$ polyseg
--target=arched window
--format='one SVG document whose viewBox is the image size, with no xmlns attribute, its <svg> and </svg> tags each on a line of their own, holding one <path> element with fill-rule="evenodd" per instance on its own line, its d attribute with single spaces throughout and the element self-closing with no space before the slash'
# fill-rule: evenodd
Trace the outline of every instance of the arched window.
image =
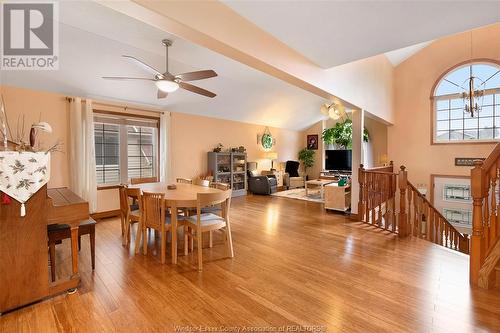
<svg viewBox="0 0 500 333">
<path fill-rule="evenodd" d="M 433 97 L 433 121 L 434 125 L 433 142 L 437 143 L 452 142 L 483 141 L 500 140 L 500 66 L 494 63 L 474 62 L 457 68 L 444 75 L 436 85 Z M 462 94 L 468 90 L 469 80 L 471 76 L 475 77 L 474 84 L 475 90 L 479 90 L 484 92 L 483 96 L 479 101 L 480 110 L 472 116 L 465 111 L 465 102 Z"/>
</svg>

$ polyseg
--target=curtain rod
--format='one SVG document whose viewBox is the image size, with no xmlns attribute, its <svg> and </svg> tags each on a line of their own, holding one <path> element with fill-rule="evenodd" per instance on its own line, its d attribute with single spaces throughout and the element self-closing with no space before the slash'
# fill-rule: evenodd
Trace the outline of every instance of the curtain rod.
<svg viewBox="0 0 500 333">
<path fill-rule="evenodd" d="M 164 111 L 156 110 L 148 108 L 133 107 L 117 103 L 115 104 L 108 102 L 102 102 L 98 100 L 91 100 L 95 103 L 100 105 L 114 107 L 123 108 L 125 111 L 130 110 L 153 112 L 161 114 L 165 114 L 165 112 Z M 66 96 L 65 99 L 69 102 L 75 101 L 75 97 Z M 86 101 L 86 98 L 81 98 L 81 101 L 84 102 Z"/>
</svg>

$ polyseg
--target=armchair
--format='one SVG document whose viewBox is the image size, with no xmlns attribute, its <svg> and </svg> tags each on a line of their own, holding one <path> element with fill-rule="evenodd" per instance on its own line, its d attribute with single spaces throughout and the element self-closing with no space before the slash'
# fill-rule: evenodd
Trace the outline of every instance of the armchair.
<svg viewBox="0 0 500 333">
<path fill-rule="evenodd" d="M 277 192 L 277 180 L 274 175 L 268 175 L 264 176 L 258 175 L 257 170 L 257 162 L 247 162 L 248 184 L 248 189 L 252 194 L 268 195 Z"/>
<path fill-rule="evenodd" d="M 299 188 L 305 186 L 305 176 L 299 170 L 300 162 L 296 161 L 287 161 L 285 167 L 284 182 L 284 186 L 288 189 Z"/>
</svg>

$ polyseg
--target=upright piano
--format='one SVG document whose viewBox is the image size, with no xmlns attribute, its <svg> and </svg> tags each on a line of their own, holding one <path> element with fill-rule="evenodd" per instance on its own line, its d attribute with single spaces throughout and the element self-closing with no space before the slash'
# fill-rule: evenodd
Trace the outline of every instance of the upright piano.
<svg viewBox="0 0 500 333">
<path fill-rule="evenodd" d="M 7 311 L 14 309 L 77 287 L 80 281 L 78 270 L 78 227 L 81 221 L 89 218 L 89 207 L 87 202 L 66 188 L 47 189 L 44 185 L 40 190 L 35 193 L 26 204 L 26 213 L 25 217 L 20 217 L 20 204 L 14 200 L 7 204 L 0 205 L 0 314 Z M 72 275 L 52 283 L 49 278 L 48 267 L 48 247 L 47 224 L 62 223 L 71 225 Z"/>
</svg>

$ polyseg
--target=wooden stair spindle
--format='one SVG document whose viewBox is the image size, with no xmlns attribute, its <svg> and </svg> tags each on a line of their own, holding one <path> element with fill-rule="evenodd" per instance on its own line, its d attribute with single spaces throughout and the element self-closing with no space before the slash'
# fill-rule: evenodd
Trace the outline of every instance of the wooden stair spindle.
<svg viewBox="0 0 500 333">
<path fill-rule="evenodd" d="M 360 166 L 358 170 L 359 192 L 358 209 L 358 214 L 359 218 L 361 221 L 365 221 L 365 191 L 366 191 L 365 186 L 365 177 L 364 168 L 363 164 L 360 164 Z"/>
<path fill-rule="evenodd" d="M 493 245 L 497 236 L 497 223 L 496 219 L 497 211 L 496 193 L 497 183 L 497 168 L 493 168 L 490 170 L 491 190 L 491 206 L 489 222 L 490 222 L 490 232 L 489 237 L 490 235 L 489 243 Z"/>
<path fill-rule="evenodd" d="M 400 194 L 400 206 L 398 226 L 398 232 L 400 237 L 404 237 L 407 236 L 408 232 L 407 219 L 406 206 L 407 172 L 405 167 L 401 165 L 400 171 L 398 175 L 398 179 Z"/>
<path fill-rule="evenodd" d="M 473 199 L 473 221 L 471 242 L 470 265 L 470 283 L 473 285 L 477 285 L 478 281 L 478 275 L 482 262 L 482 255 L 483 225 L 482 211 L 483 201 L 484 183 L 483 178 L 482 161 L 478 160 L 474 162 L 474 167 L 471 172 L 471 191 Z"/>
</svg>

